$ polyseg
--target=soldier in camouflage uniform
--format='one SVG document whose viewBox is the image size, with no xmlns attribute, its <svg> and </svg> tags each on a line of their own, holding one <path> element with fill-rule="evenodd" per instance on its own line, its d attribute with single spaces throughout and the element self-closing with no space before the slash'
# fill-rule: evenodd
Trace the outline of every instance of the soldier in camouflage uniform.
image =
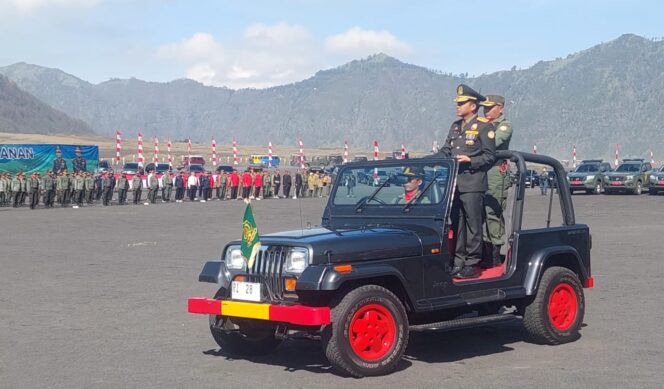
<svg viewBox="0 0 664 389">
<path fill-rule="evenodd" d="M 125 173 L 122 173 L 122 174 L 118 180 L 117 184 L 118 200 L 118 204 L 121 205 L 126 205 L 127 192 L 129 188 L 129 182 L 127 178 Z"/>
<path fill-rule="evenodd" d="M 13 197 L 13 207 L 15 208 L 19 207 L 20 200 L 21 196 L 21 188 L 22 186 L 20 178 L 21 177 L 21 173 L 20 172 L 15 175 L 14 179 L 12 179 L 11 184 L 11 189 Z"/>
<path fill-rule="evenodd" d="M 34 210 L 39 204 L 40 190 L 40 184 L 39 175 L 37 172 L 33 172 L 30 178 L 27 183 L 28 187 L 28 191 L 30 202 L 29 207 Z"/>
<path fill-rule="evenodd" d="M 141 200 L 142 190 L 142 180 L 140 176 L 141 175 L 136 174 L 132 179 L 133 197 L 133 202 L 134 204 L 138 204 Z"/>
<path fill-rule="evenodd" d="M 93 200 L 95 192 L 95 180 L 92 174 L 93 173 L 86 173 L 85 182 L 86 200 L 87 204 L 91 205 L 93 202 Z"/>
<path fill-rule="evenodd" d="M 84 198 L 85 190 L 85 172 L 81 171 L 76 176 L 74 182 L 74 200 L 78 206 L 82 206 Z"/>
<path fill-rule="evenodd" d="M 173 179 L 172 172 L 168 171 L 166 171 L 162 177 L 162 202 L 170 202 L 171 195 L 172 193 L 173 183 Z"/>
<path fill-rule="evenodd" d="M 76 152 L 75 150 L 76 156 L 72 161 L 73 172 L 75 173 L 86 172 L 86 161 L 81 155 L 81 151 L 80 146 L 76 146 Z"/>
<path fill-rule="evenodd" d="M 52 171 L 48 170 L 42 181 L 43 201 L 45 208 L 52 208 L 55 195 L 55 179 L 53 175 Z"/>
<path fill-rule="evenodd" d="M 156 203 L 156 198 L 158 190 L 159 184 L 158 179 L 154 171 L 149 174 L 148 179 L 148 185 L 149 189 L 148 194 L 148 199 L 152 204 Z"/>
<path fill-rule="evenodd" d="M 508 190 L 511 185 L 511 180 L 509 172 L 509 164 L 507 160 L 496 160 L 495 164 L 488 172 L 488 189 L 485 195 L 484 200 L 486 215 L 486 227 L 484 231 L 484 241 L 491 250 L 491 266 L 499 266 L 501 262 L 500 250 L 505 241 L 505 225 L 504 212 L 506 208 Z M 494 95 L 487 95 L 485 101 L 479 104 L 483 107 L 485 117 L 494 125 L 496 150 L 508 150 L 512 134 L 512 125 L 503 115 L 505 100 L 504 96 Z"/>
<path fill-rule="evenodd" d="M 0 174 L 0 207 L 4 207 L 6 203 L 7 187 L 7 182 L 5 178 L 5 174 Z"/>
<path fill-rule="evenodd" d="M 68 186 L 69 181 L 66 175 L 66 171 L 62 171 L 59 175 L 56 180 L 56 187 L 57 201 L 63 208 L 66 204 L 66 193 Z"/>
</svg>

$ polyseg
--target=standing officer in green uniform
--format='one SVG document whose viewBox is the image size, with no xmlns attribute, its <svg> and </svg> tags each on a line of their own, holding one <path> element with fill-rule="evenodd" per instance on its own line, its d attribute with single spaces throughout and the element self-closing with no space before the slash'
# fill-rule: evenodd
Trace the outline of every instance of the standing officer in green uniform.
<svg viewBox="0 0 664 389">
<path fill-rule="evenodd" d="M 109 177 L 107 172 L 103 172 L 102 179 L 102 203 L 105 207 L 106 206 L 110 205 L 110 203 L 112 196 L 112 191 L 111 180 Z"/>
<path fill-rule="evenodd" d="M 164 173 L 162 177 L 162 202 L 170 202 L 171 195 L 172 193 L 173 183 L 172 172 L 169 170 Z"/>
<path fill-rule="evenodd" d="M 148 191 L 148 199 L 152 204 L 156 203 L 156 198 L 158 190 L 159 184 L 157 176 L 156 178 L 156 174 L 153 170 L 149 175 L 147 180 L 149 190 Z"/>
<path fill-rule="evenodd" d="M 495 134 L 493 125 L 486 119 L 477 117 L 480 102 L 486 100 L 484 96 L 464 84 L 457 86 L 456 107 L 456 114 L 460 119 L 452 123 L 446 140 L 440 151 L 444 156 L 456 158 L 458 165 L 458 173 L 453 204 L 451 212 L 453 228 L 456 233 L 456 244 L 454 260 L 454 266 L 449 274 L 459 278 L 474 278 L 481 274 L 477 264 L 482 260 L 483 197 L 488 188 L 487 171 L 493 166 L 495 158 Z"/>
<path fill-rule="evenodd" d="M 122 173 L 119 179 L 117 184 L 118 200 L 118 204 L 121 205 L 126 205 L 127 192 L 129 188 L 129 182 L 127 178 L 126 177 L 126 173 Z"/>
<path fill-rule="evenodd" d="M 61 171 L 56 180 L 56 189 L 57 201 L 63 208 L 65 205 L 65 194 L 68 183 L 68 179 L 65 174 L 65 171 Z"/>
<path fill-rule="evenodd" d="M 133 176 L 131 186 L 132 184 L 133 194 L 133 204 L 137 204 L 141 201 L 142 189 L 142 180 L 140 175 L 138 174 L 137 174 Z"/>
<path fill-rule="evenodd" d="M 75 192 L 74 201 L 79 207 L 83 205 L 84 196 L 85 190 L 85 172 L 81 171 L 81 172 L 77 173 L 74 182 L 74 194 Z"/>
<path fill-rule="evenodd" d="M 7 189 L 7 182 L 5 178 L 5 174 L 1 173 L 0 174 L 0 207 L 4 207 L 6 203 Z"/>
<path fill-rule="evenodd" d="M 21 196 L 21 190 L 22 186 L 20 178 L 21 178 L 21 174 L 19 171 L 15 176 L 13 180 L 11 182 L 11 189 L 13 196 L 13 207 L 15 208 L 19 207 L 20 200 Z"/>
<path fill-rule="evenodd" d="M 39 176 L 37 172 L 33 172 L 30 178 L 27 183 L 28 187 L 30 203 L 30 209 L 34 209 L 38 206 L 39 202 L 40 192 L 40 183 Z"/>
<path fill-rule="evenodd" d="M 42 186 L 44 207 L 48 208 L 52 208 L 54 199 L 55 191 L 55 179 L 53 175 L 52 171 L 49 170 L 43 179 Z"/>
<path fill-rule="evenodd" d="M 509 162 L 505 160 L 497 160 L 488 173 L 488 188 L 484 199 L 486 215 L 486 226 L 484 240 L 491 248 L 492 266 L 499 266 L 501 262 L 500 251 L 505 242 L 505 225 L 504 212 L 506 208 L 508 190 L 511 185 L 511 181 L 509 173 Z M 503 116 L 505 97 L 498 95 L 487 95 L 485 100 L 479 104 L 483 107 L 484 115 L 495 128 L 495 136 L 496 150 L 508 150 L 512 134 L 512 124 Z"/>
<path fill-rule="evenodd" d="M 28 198 L 29 185 L 28 183 L 29 179 L 26 177 L 25 173 L 21 173 L 21 188 L 20 205 L 24 207 L 27 198 Z"/>
<path fill-rule="evenodd" d="M 95 180 L 92 174 L 93 173 L 88 172 L 87 174 L 86 172 L 85 182 L 86 200 L 87 204 L 91 205 L 93 203 L 93 199 L 95 191 Z"/>
</svg>

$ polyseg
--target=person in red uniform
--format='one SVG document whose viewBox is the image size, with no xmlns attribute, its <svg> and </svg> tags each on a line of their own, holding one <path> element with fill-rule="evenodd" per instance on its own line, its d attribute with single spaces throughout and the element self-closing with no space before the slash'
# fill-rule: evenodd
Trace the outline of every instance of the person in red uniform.
<svg viewBox="0 0 664 389">
<path fill-rule="evenodd" d="M 250 172 L 247 169 L 242 175 L 241 179 L 243 188 L 242 189 L 242 197 L 243 199 L 247 199 L 249 198 L 252 185 L 253 179 Z"/>
<path fill-rule="evenodd" d="M 237 199 L 238 190 L 240 181 L 240 178 L 238 173 L 237 170 L 233 170 L 229 177 L 230 179 L 231 195 L 231 199 Z"/>
<path fill-rule="evenodd" d="M 261 172 L 257 172 L 254 178 L 254 185 L 255 191 L 254 195 L 255 199 L 259 200 L 262 198 L 260 197 L 261 193 L 263 184 L 263 173 Z"/>
</svg>

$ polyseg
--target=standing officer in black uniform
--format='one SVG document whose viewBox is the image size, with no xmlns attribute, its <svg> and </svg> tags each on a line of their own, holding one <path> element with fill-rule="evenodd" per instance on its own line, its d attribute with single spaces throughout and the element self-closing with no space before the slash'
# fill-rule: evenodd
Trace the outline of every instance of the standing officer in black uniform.
<svg viewBox="0 0 664 389">
<path fill-rule="evenodd" d="M 485 100 L 484 96 L 464 84 L 458 86 L 456 99 L 456 113 L 461 119 L 453 122 L 445 143 L 440 152 L 446 156 L 455 158 L 459 166 L 454 200 L 452 208 L 452 222 L 457 238 L 454 261 L 454 266 L 450 274 L 459 278 L 473 278 L 479 276 L 480 270 L 477 265 L 482 258 L 483 197 L 488 188 L 487 172 L 493 165 L 495 158 L 495 134 L 493 125 L 484 118 L 478 118 L 479 103 Z"/>
</svg>

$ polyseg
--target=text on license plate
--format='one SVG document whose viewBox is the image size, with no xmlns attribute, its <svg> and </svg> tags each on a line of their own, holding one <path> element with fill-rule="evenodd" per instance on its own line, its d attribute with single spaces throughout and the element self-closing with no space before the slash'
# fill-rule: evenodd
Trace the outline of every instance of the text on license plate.
<svg viewBox="0 0 664 389">
<path fill-rule="evenodd" d="M 260 302 L 261 300 L 261 284 L 257 283 L 233 281 L 231 285 L 231 295 L 232 299 Z"/>
<path fill-rule="evenodd" d="M 571 181 L 572 185 L 581 185 L 584 183 L 581 181 L 572 181 L 572 183 Z"/>
<path fill-rule="evenodd" d="M 621 182 L 619 181 L 612 181 L 612 183 L 611 181 L 612 185 L 621 185 Z"/>
</svg>

